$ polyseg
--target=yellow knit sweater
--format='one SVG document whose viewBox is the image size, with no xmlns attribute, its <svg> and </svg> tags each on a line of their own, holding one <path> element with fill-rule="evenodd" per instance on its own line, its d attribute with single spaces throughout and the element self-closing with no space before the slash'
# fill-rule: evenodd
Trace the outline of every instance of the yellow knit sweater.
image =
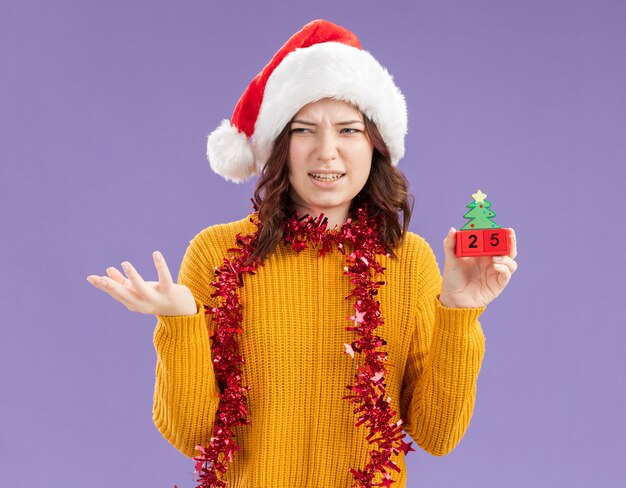
<svg viewBox="0 0 626 488">
<path fill-rule="evenodd" d="M 246 275 L 239 296 L 244 309 L 243 333 L 239 335 L 240 352 L 244 358 L 242 384 L 252 386 L 247 393 L 250 424 L 233 428 L 240 446 L 225 477 L 230 488 L 349 488 L 354 480 L 347 468 L 363 469 L 372 447 L 365 439 L 369 429 L 355 426 L 354 405 L 341 397 L 350 393 L 345 386 L 353 384 L 356 364 L 362 364 L 362 355 L 356 354 L 354 359 L 344 353 L 344 343 L 352 343 L 357 333 L 346 331 L 347 317 L 354 312 L 352 300 L 345 300 L 352 286 L 343 274 L 344 256 L 336 250 L 320 258 L 312 245 L 298 255 L 282 243 L 253 276 Z M 410 232 L 397 250 L 397 260 L 381 257 L 386 285 L 380 288 L 378 297 L 385 324 L 375 331 L 387 341 L 387 393 L 392 397 L 391 406 L 404 420 L 405 431 L 425 450 L 434 455 L 446 455 L 458 444 L 469 424 L 475 401 L 476 382 L 484 353 L 484 337 L 478 318 L 485 308 L 457 309 L 443 307 L 438 299 L 442 280 L 434 254 L 424 239 Z M 211 297 L 215 266 L 220 266 L 237 233 L 252 233 L 256 227 L 247 219 L 209 227 L 194 237 L 184 256 L 177 282 L 186 285 L 196 298 L 197 314 L 190 316 L 159 316 L 153 338 L 157 356 L 153 417 L 156 427 L 170 443 L 189 458 L 199 454 L 194 448 L 196 444 L 208 444 L 220 398 L 212 364 L 209 337 L 216 331 L 212 320 L 205 315 L 203 305 L 218 306 L 217 299 Z M 392 472 L 395 488 L 406 486 L 405 455 L 391 456 L 402 472 Z"/>
</svg>

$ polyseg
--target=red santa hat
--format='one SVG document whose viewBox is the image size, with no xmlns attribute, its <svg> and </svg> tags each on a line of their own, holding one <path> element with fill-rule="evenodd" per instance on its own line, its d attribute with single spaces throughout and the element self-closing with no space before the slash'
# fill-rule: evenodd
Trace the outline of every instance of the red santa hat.
<svg viewBox="0 0 626 488">
<path fill-rule="evenodd" d="M 226 119 L 208 136 L 207 156 L 213 170 L 226 179 L 239 183 L 259 174 L 269 157 L 275 139 L 298 111 L 306 104 L 328 97 L 349 102 L 355 106 L 376 125 L 390 153 L 392 164 L 396 165 L 404 154 L 404 140 L 407 130 L 407 112 L 405 99 L 388 72 L 370 53 L 362 49 L 355 34 L 326 20 L 315 20 L 307 24 L 287 41 L 264 68 L 251 82 L 237 103 L 230 121 Z"/>
</svg>

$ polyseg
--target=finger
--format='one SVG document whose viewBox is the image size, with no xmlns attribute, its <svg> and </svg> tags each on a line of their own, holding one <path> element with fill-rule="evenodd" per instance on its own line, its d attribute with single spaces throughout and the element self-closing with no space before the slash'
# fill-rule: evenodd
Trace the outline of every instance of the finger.
<svg viewBox="0 0 626 488">
<path fill-rule="evenodd" d="M 87 278 L 87 281 L 97 288 L 98 288 L 112 296 L 118 301 L 120 294 L 114 290 L 122 290 L 126 289 L 119 282 L 112 278 L 108 276 L 89 275 Z M 116 269 L 114 268 L 108 268 L 106 272 L 110 274 L 110 269 Z"/>
<path fill-rule="evenodd" d="M 451 227 L 443 241 L 444 252 L 446 259 L 451 258 L 456 259 L 455 251 L 456 245 L 456 229 L 453 227 Z"/>
<path fill-rule="evenodd" d="M 513 228 L 511 228 L 509 233 L 510 251 L 509 256 L 514 259 L 516 258 L 517 254 L 517 243 L 516 236 L 515 232 Z"/>
<path fill-rule="evenodd" d="M 110 267 L 106 269 L 106 271 L 109 277 L 118 283 L 123 286 L 126 286 L 127 278 L 120 272 L 114 267 Z"/>
<path fill-rule="evenodd" d="M 168 268 L 164 256 L 158 251 L 153 252 L 153 257 L 158 274 L 159 278 L 159 282 L 163 284 L 168 285 L 174 284 L 171 274 Z"/>
<path fill-rule="evenodd" d="M 122 267 L 134 288 L 140 295 L 145 297 L 149 295 L 150 291 L 148 287 L 145 283 L 142 277 L 130 262 L 126 261 L 122 263 Z"/>
<path fill-rule="evenodd" d="M 87 279 L 91 284 L 97 288 L 104 289 L 107 291 L 106 288 L 110 288 L 111 286 L 112 279 L 104 276 L 92 275 L 88 275 Z"/>
<path fill-rule="evenodd" d="M 494 267 L 498 274 L 496 278 L 499 287 L 502 289 L 507 285 L 510 280 L 511 276 L 511 270 L 506 265 L 502 264 L 494 264 Z"/>
<path fill-rule="evenodd" d="M 493 263 L 496 264 L 502 264 L 506 266 L 512 274 L 516 271 L 517 267 L 517 263 L 512 257 L 504 255 L 505 256 L 493 256 Z"/>
<path fill-rule="evenodd" d="M 138 311 L 140 310 L 139 306 L 143 299 L 143 297 L 134 291 L 131 287 L 123 285 L 110 277 L 102 276 L 96 279 L 97 283 L 96 286 L 116 300 L 121 303 L 129 310 L 134 311 Z"/>
<path fill-rule="evenodd" d="M 99 277 L 95 275 L 90 275 L 86 278 L 89 283 L 96 287 L 100 286 L 99 285 Z"/>
</svg>

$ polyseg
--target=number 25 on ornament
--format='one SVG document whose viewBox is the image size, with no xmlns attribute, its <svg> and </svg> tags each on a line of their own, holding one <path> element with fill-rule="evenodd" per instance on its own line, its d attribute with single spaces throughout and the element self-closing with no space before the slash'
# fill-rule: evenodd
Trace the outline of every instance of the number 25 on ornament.
<svg viewBox="0 0 626 488">
<path fill-rule="evenodd" d="M 470 220 L 456 233 L 456 246 L 455 253 L 457 257 L 469 257 L 484 256 L 507 255 L 510 250 L 509 246 L 511 229 L 501 227 L 490 219 L 496 215 L 490 208 L 492 204 L 486 199 L 487 195 L 478 190 L 473 196 L 473 201 L 467 205 L 468 211 L 463 217 Z"/>
</svg>

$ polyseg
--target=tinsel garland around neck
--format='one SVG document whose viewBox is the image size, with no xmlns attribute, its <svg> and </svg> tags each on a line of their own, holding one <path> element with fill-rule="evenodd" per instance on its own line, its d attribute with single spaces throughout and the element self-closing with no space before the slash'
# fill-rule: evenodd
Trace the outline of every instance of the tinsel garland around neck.
<svg viewBox="0 0 626 488">
<path fill-rule="evenodd" d="M 396 463 L 390 459 L 391 454 L 413 451 L 412 442 L 405 443 L 401 419 L 392 422 L 397 413 L 390 408 L 391 397 L 387 395 L 385 381 L 387 353 L 378 349 L 387 343 L 373 332 L 383 324 L 379 302 L 375 299 L 379 289 L 385 282 L 376 280 L 375 276 L 383 273 L 385 268 L 377 262 L 376 255 L 389 256 L 379 238 L 377 219 L 368 214 L 367 208 L 361 208 L 342 226 L 329 231 L 323 214 L 316 218 L 306 215 L 300 218 L 297 214 L 284 221 L 284 240 L 297 254 L 311 244 L 317 245 L 320 256 L 333 251 L 333 246 L 346 255 L 344 274 L 350 277 L 353 288 L 347 299 L 354 299 L 354 314 L 348 317 L 349 324 L 345 330 L 357 332 L 357 338 L 350 344 L 344 344 L 344 353 L 354 359 L 355 354 L 364 354 L 364 365 L 357 365 L 354 384 L 345 387 L 352 393 L 342 397 L 354 404 L 355 428 L 364 425 L 370 430 L 366 440 L 373 445 L 367 465 L 362 469 L 346 467 L 353 476 L 355 487 L 391 486 L 395 481 L 391 479 L 390 470 L 401 471 Z M 260 263 L 258 259 L 246 264 L 255 249 L 262 225 L 256 212 L 249 219 L 258 227 L 254 233 L 236 236 L 236 247 L 228 250 L 229 257 L 215 272 L 215 281 L 211 284 L 216 290 L 212 297 L 220 297 L 221 305 L 214 308 L 206 306 L 205 313 L 212 315 L 217 327 L 212 342 L 213 365 L 220 392 L 220 401 L 209 446 L 195 446 L 202 453 L 194 458 L 198 488 L 226 487 L 227 483 L 223 478 L 228 466 L 239 448 L 232 427 L 249 424 L 246 393 L 252 387 L 241 385 L 243 359 L 240 355 L 236 335 L 242 333 L 242 307 L 239 301 L 238 288 L 242 286 L 244 273 L 254 274 Z M 375 482 L 376 473 L 382 474 L 381 481 Z M 349 253 L 346 244 L 352 244 Z"/>
</svg>

